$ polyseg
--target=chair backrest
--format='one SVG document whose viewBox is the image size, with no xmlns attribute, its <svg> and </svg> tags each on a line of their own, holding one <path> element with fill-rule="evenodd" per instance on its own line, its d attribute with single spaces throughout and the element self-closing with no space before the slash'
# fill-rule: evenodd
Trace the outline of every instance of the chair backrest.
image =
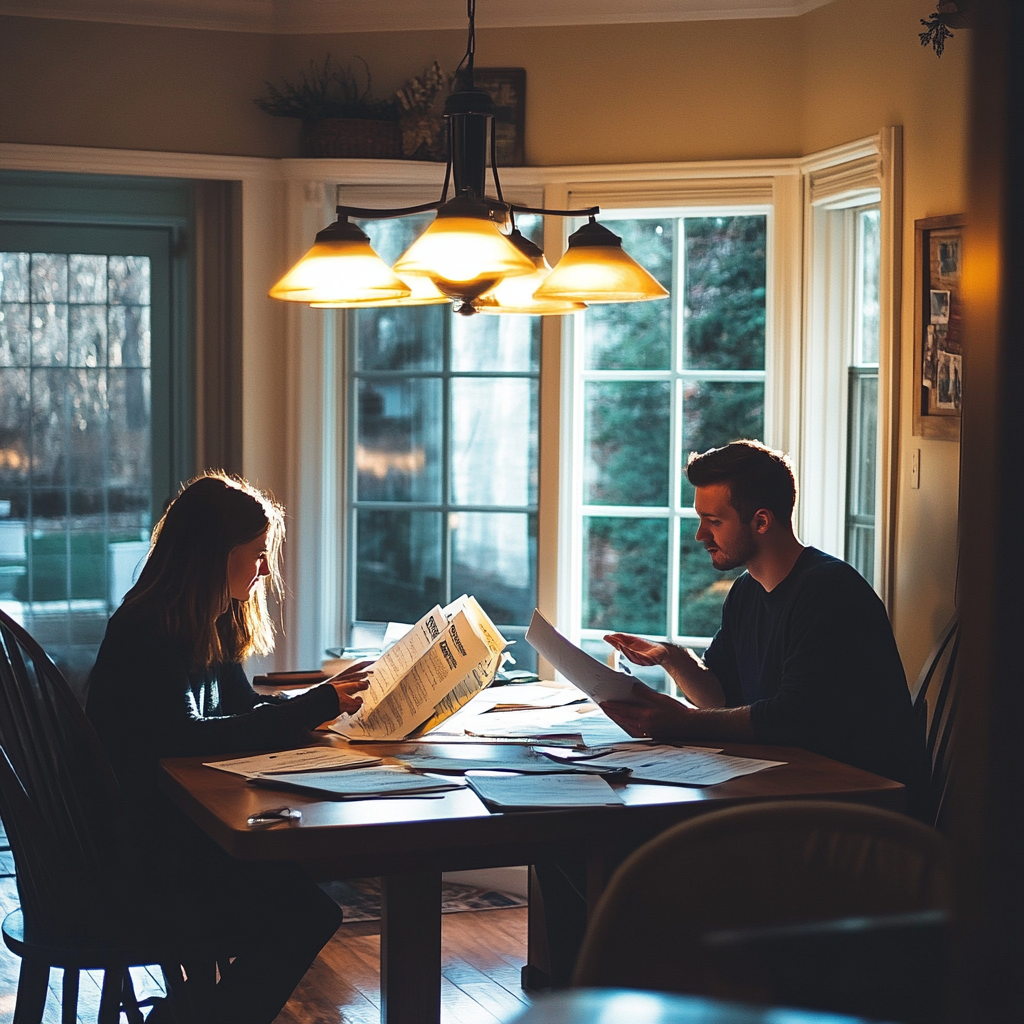
<svg viewBox="0 0 1024 1024">
<path fill-rule="evenodd" d="M 24 628 L 0 610 L 0 812 L 13 850 L 27 938 L 35 942 L 61 943 L 97 937 L 97 921 L 106 921 L 114 928 L 117 916 L 112 896 L 119 805 L 117 784 L 93 728 L 58 669 Z"/>
<path fill-rule="evenodd" d="M 614 874 L 590 921 L 573 982 L 580 986 L 645 988 L 705 994 L 715 964 L 702 940 L 710 932 L 947 909 L 949 883 L 944 840 L 936 831 L 904 815 L 854 804 L 820 801 L 780 801 L 735 807 L 703 815 L 666 831 L 633 853 Z"/>
<path fill-rule="evenodd" d="M 930 769 L 930 776 L 924 816 L 927 822 L 941 829 L 943 824 L 946 801 L 953 778 L 953 732 L 958 701 L 956 664 L 959 645 L 958 618 L 955 612 L 939 635 L 911 692 L 915 716 L 925 740 Z"/>
</svg>

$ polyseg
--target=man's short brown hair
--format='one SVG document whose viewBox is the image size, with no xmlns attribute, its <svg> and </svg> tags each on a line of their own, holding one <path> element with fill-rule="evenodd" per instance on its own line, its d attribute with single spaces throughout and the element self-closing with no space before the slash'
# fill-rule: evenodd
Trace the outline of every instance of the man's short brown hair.
<svg viewBox="0 0 1024 1024">
<path fill-rule="evenodd" d="M 758 510 L 764 508 L 770 510 L 778 520 L 787 523 L 791 521 L 797 493 L 796 481 L 787 455 L 752 440 L 738 440 L 719 448 L 713 448 L 701 454 L 691 453 L 687 461 L 686 470 L 687 478 L 693 486 L 700 487 L 723 483 L 728 484 L 730 489 L 730 504 L 739 514 L 743 523 L 749 523 Z"/>
</svg>

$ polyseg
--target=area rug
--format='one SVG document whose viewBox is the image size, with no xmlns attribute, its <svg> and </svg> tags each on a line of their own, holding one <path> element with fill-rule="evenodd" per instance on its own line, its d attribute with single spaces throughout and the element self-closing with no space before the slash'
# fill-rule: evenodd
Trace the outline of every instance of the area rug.
<svg viewBox="0 0 1024 1024">
<path fill-rule="evenodd" d="M 362 878 L 321 883 L 321 888 L 339 904 L 343 911 L 345 923 L 379 920 L 381 909 L 381 887 L 379 878 Z M 504 909 L 527 906 L 525 898 L 503 892 L 443 881 L 441 899 L 442 913 L 453 913 L 471 911 Z"/>
</svg>

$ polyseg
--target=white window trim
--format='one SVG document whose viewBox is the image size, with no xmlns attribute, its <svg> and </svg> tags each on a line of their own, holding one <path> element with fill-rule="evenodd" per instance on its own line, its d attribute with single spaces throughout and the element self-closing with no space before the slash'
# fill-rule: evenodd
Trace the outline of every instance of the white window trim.
<svg viewBox="0 0 1024 1024">
<path fill-rule="evenodd" d="M 0 143 L 0 169 L 239 180 L 242 184 L 243 284 L 243 473 L 272 490 L 288 506 L 290 541 L 285 577 L 291 594 L 275 661 L 280 668 L 317 664 L 333 627 L 344 613 L 338 584 L 348 571 L 334 527 L 344 503 L 344 473 L 336 471 L 346 449 L 345 388 L 337 386 L 345 364 L 343 349 L 334 348 L 332 365 L 325 357 L 330 318 L 268 300 L 265 293 L 281 271 L 308 249 L 314 233 L 332 220 L 337 185 L 374 190 L 376 202 L 394 191 L 434 198 L 439 192 L 444 170 L 437 165 L 407 161 L 274 159 Z M 768 333 L 774 341 L 769 347 L 766 439 L 793 454 L 800 472 L 800 437 L 809 427 L 802 421 L 805 258 L 809 202 L 836 179 L 848 189 L 862 171 L 882 196 L 882 329 L 879 377 L 879 424 L 881 516 L 876 535 L 885 598 L 892 595 L 898 427 L 899 322 L 901 249 L 901 129 L 888 127 L 876 136 L 806 158 L 506 169 L 501 174 L 504 192 L 535 200 L 543 190 L 544 204 L 555 209 L 600 202 L 613 207 L 771 204 Z M 538 568 L 538 604 L 561 623 L 558 593 L 563 573 L 559 551 L 562 429 L 562 318 L 544 318 L 541 365 Z M 565 229 L 555 217 L 546 219 L 545 246 L 552 264 L 564 248 Z"/>
<path fill-rule="evenodd" d="M 897 268 L 902 267 L 902 128 L 886 127 L 879 135 L 801 160 L 801 172 L 806 184 L 804 191 L 804 354 L 800 468 L 802 492 L 821 496 L 818 503 L 802 501 L 797 522 L 804 541 L 842 552 L 845 542 L 846 443 L 846 363 L 838 370 L 833 359 L 847 356 L 849 316 L 837 317 L 827 308 L 824 282 L 830 272 L 847 273 L 848 268 L 830 266 L 826 219 L 814 216 L 816 209 L 844 209 L 878 203 L 880 210 L 880 311 L 875 556 L 875 588 L 891 612 L 895 585 L 896 504 L 898 480 L 901 281 Z M 834 374 L 842 373 L 840 418 L 822 398 L 836 392 Z M 825 336 L 832 344 L 826 359 L 812 346 Z M 827 436 L 833 437 L 831 446 L 820 443 Z"/>
</svg>

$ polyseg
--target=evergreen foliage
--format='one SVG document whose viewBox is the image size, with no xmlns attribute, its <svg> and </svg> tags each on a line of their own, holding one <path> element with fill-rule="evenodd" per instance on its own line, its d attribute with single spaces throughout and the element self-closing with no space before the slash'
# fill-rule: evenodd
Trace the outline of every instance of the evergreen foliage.
<svg viewBox="0 0 1024 1024">
<path fill-rule="evenodd" d="M 758 216 L 686 218 L 681 247 L 674 239 L 672 219 L 611 222 L 607 225 L 623 238 L 624 247 L 668 288 L 673 286 L 673 260 L 684 257 L 684 367 L 709 370 L 759 370 L 765 366 L 766 217 Z M 586 391 L 585 504 L 667 506 L 671 398 L 667 382 L 590 382 Z M 585 523 L 583 628 L 620 630 L 665 635 L 669 555 L 667 520 L 659 518 L 591 517 Z M 586 366 L 601 369 L 669 369 L 672 339 L 671 302 L 650 302 L 588 309 Z M 761 437 L 764 423 L 763 384 L 743 381 L 688 381 L 683 394 L 683 450 L 700 451 L 743 437 Z M 681 539 L 680 633 L 712 636 L 719 626 L 721 606 L 736 571 L 722 573 L 713 568 L 702 546 L 686 531 Z M 682 501 L 692 500 L 692 490 L 684 479 Z"/>
</svg>

